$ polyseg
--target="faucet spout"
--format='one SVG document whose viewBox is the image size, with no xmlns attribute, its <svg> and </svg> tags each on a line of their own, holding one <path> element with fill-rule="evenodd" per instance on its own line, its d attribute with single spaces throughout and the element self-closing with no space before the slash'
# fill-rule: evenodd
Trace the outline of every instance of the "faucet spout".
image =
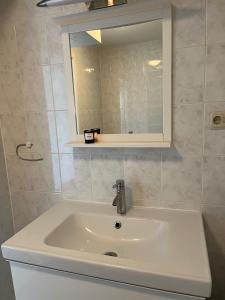
<svg viewBox="0 0 225 300">
<path fill-rule="evenodd" d="M 114 199 L 112 204 L 113 206 L 117 206 L 119 199 L 118 195 L 116 195 Z"/>
<path fill-rule="evenodd" d="M 115 206 L 117 206 L 117 213 L 120 214 L 126 214 L 127 210 L 127 206 L 125 194 L 125 185 L 124 180 L 117 180 L 115 185 L 113 185 L 113 188 L 115 188 L 117 192 L 117 194 L 113 201 L 112 205 Z"/>
</svg>

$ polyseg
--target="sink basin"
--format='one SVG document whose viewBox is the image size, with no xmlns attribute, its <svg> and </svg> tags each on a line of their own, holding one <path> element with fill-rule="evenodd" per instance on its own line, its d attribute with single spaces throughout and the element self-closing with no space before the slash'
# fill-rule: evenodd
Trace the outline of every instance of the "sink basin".
<svg viewBox="0 0 225 300">
<path fill-rule="evenodd" d="M 211 292 L 211 278 L 201 213 L 196 211 L 188 211 L 153 208 L 142 208 L 134 207 L 124 217 L 117 214 L 115 208 L 107 204 L 101 204 L 80 202 L 64 201 L 52 208 L 1 246 L 3 255 L 6 259 L 23 263 L 100 278 L 156 289 L 207 298 Z"/>
<path fill-rule="evenodd" d="M 137 218 L 124 218 L 118 216 L 102 215 L 86 213 L 75 213 L 71 215 L 64 221 L 46 238 L 45 243 L 50 246 L 74 250 L 105 255 L 110 252 L 117 255 L 110 255 L 126 259 L 131 259 L 145 262 L 149 255 L 159 255 L 165 251 L 168 237 L 168 222 L 160 220 L 152 220 Z M 119 224 L 119 228 L 117 230 L 117 224 Z"/>
</svg>

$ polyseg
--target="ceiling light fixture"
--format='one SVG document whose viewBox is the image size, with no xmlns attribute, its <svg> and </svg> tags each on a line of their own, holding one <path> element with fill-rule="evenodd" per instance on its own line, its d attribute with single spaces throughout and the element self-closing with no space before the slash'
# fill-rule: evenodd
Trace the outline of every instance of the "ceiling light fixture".
<svg viewBox="0 0 225 300">
<path fill-rule="evenodd" d="M 123 4 L 127 4 L 127 0 L 88 0 L 90 1 L 84 0 L 43 0 L 37 3 L 38 8 L 39 7 L 47 7 L 56 6 L 73 4 L 80 3 L 86 3 L 87 7 L 88 5 L 89 10 L 93 10 L 103 8 L 110 7 Z"/>
<path fill-rule="evenodd" d="M 160 65 L 162 61 L 160 60 L 150 60 L 149 59 L 148 64 L 153 67 L 158 67 Z"/>
<path fill-rule="evenodd" d="M 38 8 L 39 7 L 48 7 L 55 6 L 66 5 L 70 4 L 86 2 L 85 0 L 43 0 L 37 3 Z"/>
</svg>

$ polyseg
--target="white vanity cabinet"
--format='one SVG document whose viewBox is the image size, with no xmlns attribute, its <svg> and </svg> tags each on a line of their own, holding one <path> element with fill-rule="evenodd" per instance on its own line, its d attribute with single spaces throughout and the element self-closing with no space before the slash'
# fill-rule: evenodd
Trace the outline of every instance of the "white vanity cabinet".
<svg viewBox="0 0 225 300">
<path fill-rule="evenodd" d="M 91 277 L 65 272 L 39 267 L 14 262 L 10 262 L 15 290 L 16 300 L 203 300 L 204 298 L 190 296 L 155 290 L 137 286 Z"/>
</svg>

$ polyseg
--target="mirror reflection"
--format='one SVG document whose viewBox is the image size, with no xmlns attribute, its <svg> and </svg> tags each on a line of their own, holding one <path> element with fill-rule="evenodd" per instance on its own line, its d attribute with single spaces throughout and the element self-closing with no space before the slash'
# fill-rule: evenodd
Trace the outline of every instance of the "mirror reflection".
<svg viewBox="0 0 225 300">
<path fill-rule="evenodd" d="M 114 134 L 163 133 L 163 101 L 162 78 L 163 69 L 162 52 L 162 20 L 156 20 L 150 22 L 127 26 L 70 34 L 71 53 L 73 74 L 77 130 L 79 134 L 83 134 L 84 129 L 97 128 L 101 128 L 101 133 L 108 134 Z"/>
</svg>

